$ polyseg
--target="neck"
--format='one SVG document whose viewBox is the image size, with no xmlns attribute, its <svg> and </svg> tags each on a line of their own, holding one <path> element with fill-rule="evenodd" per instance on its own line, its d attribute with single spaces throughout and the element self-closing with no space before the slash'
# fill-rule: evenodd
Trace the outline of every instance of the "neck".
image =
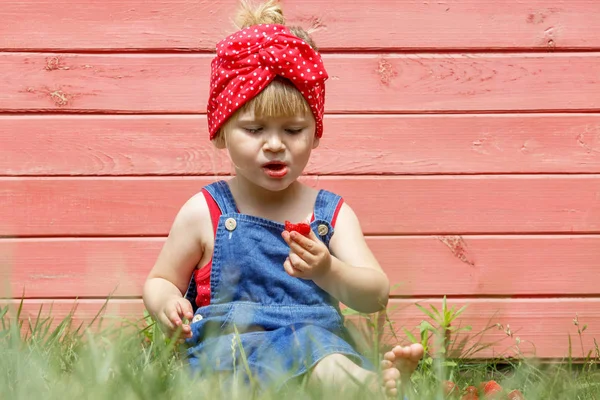
<svg viewBox="0 0 600 400">
<path fill-rule="evenodd" d="M 272 191 L 256 185 L 240 176 L 235 176 L 229 183 L 232 191 L 233 191 L 236 198 L 243 201 L 246 205 L 252 208 L 259 208 L 268 207 L 271 205 L 286 203 L 292 199 L 297 198 L 300 194 L 302 189 L 301 184 L 297 181 L 295 181 L 285 189 L 280 191 Z"/>
</svg>

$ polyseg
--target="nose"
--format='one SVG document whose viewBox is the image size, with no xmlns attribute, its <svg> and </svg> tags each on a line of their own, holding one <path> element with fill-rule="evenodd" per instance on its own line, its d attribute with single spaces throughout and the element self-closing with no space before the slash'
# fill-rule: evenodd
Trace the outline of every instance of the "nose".
<svg viewBox="0 0 600 400">
<path fill-rule="evenodd" d="M 280 152 L 285 149 L 285 145 L 279 132 L 271 131 L 265 137 L 265 141 L 263 147 L 264 151 L 276 152 Z"/>
</svg>

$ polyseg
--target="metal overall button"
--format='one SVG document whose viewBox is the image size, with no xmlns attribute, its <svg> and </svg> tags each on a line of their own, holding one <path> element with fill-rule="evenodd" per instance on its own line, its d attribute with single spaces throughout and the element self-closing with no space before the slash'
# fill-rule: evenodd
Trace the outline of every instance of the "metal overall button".
<svg viewBox="0 0 600 400">
<path fill-rule="evenodd" d="M 200 321 L 204 318 L 201 316 L 203 315 L 197 314 L 193 317 L 192 322 L 193 323 L 195 323 Z"/>
<path fill-rule="evenodd" d="M 328 234 L 329 230 L 328 226 L 324 224 L 320 224 L 318 227 L 318 232 L 320 236 L 325 236 Z"/>
<path fill-rule="evenodd" d="M 231 232 L 232 231 L 236 229 L 237 225 L 237 223 L 235 219 L 233 218 L 228 218 L 225 222 L 225 226 L 227 230 Z"/>
</svg>

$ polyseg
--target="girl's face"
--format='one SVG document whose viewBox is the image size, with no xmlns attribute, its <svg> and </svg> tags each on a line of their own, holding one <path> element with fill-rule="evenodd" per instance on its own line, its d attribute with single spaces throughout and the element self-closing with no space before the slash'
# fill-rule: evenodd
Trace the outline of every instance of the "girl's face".
<svg viewBox="0 0 600 400">
<path fill-rule="evenodd" d="M 316 148 L 319 143 L 319 139 L 315 137 L 315 120 L 312 114 L 273 118 L 259 118 L 255 116 L 253 110 L 238 114 L 236 119 L 229 124 L 224 132 L 225 144 L 235 168 L 237 176 L 242 177 L 254 184 L 270 191 L 279 191 L 287 188 L 301 175 L 309 160 L 312 149 Z"/>
</svg>

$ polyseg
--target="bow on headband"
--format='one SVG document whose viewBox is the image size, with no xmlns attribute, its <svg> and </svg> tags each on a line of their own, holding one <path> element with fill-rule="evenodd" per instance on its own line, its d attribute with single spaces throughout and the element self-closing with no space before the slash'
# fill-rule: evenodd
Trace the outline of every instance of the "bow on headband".
<svg viewBox="0 0 600 400">
<path fill-rule="evenodd" d="M 324 111 L 325 81 L 328 77 L 320 55 L 305 42 L 291 33 L 286 26 L 275 24 L 257 25 L 246 28 L 226 38 L 217 44 L 217 55 L 211 64 L 211 81 L 210 94 L 207 111 L 210 139 L 214 138 L 222 125 L 242 106 L 257 95 L 277 76 L 289 79 L 302 94 L 308 103 L 316 121 L 316 136 L 321 138 L 323 129 L 322 120 Z"/>
</svg>

